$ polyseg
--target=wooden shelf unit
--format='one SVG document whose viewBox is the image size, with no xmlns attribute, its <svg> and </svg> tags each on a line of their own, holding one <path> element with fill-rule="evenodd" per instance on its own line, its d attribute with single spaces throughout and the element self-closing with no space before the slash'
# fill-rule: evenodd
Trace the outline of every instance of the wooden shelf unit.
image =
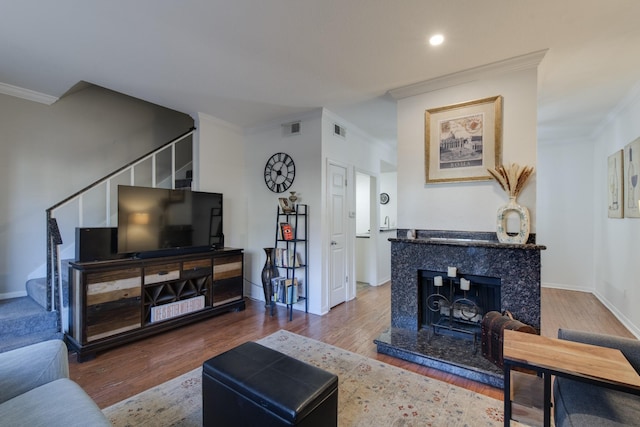
<svg viewBox="0 0 640 427">
<path fill-rule="evenodd" d="M 245 308 L 243 288 L 243 268 L 244 258 L 242 249 L 225 248 L 219 250 L 163 257 L 139 259 L 131 258 L 105 261 L 70 264 L 70 329 L 66 340 L 77 353 L 79 362 L 94 357 L 96 352 L 221 313 Z"/>
</svg>

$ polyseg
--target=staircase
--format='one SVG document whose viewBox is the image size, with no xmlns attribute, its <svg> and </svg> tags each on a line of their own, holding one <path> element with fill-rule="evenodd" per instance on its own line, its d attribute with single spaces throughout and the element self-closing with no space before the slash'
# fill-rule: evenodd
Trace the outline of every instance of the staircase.
<svg viewBox="0 0 640 427">
<path fill-rule="evenodd" d="M 46 278 L 30 279 L 26 284 L 27 296 L 9 299 L 0 300 L 0 353 L 35 343 L 55 338 L 62 339 L 63 335 L 58 324 L 58 314 L 54 311 L 46 311 Z"/>
<path fill-rule="evenodd" d="M 130 177 L 129 185 L 137 185 L 136 178 L 143 180 L 140 185 L 168 188 L 190 187 L 192 179 L 192 137 L 195 127 L 149 153 L 113 172 L 46 210 L 47 218 L 47 271 L 50 277 L 27 280 L 26 284 L 27 296 L 0 300 L 0 353 L 34 343 L 56 338 L 63 339 L 69 313 L 68 260 L 62 260 L 59 266 L 59 247 L 63 242 L 72 249 L 75 242 L 75 226 L 110 226 L 111 217 L 105 213 L 105 218 L 97 224 L 80 223 L 71 225 L 67 224 L 67 229 L 58 229 L 55 215 L 58 209 L 72 203 L 76 203 L 78 208 L 77 217 L 81 219 L 85 217 L 82 199 L 85 195 L 99 186 L 104 193 L 104 204 L 108 207 L 113 203 L 111 190 L 112 180 L 114 188 L 123 183 L 121 177 L 126 176 Z M 172 163 L 168 168 L 164 161 L 156 161 L 156 157 L 168 153 Z M 152 175 L 147 177 L 144 173 L 134 173 L 137 166 Z M 62 292 L 62 299 L 58 295 L 58 275 Z M 91 209 L 93 203 L 87 203 L 87 208 Z M 47 283 L 52 285 L 47 290 Z"/>
</svg>

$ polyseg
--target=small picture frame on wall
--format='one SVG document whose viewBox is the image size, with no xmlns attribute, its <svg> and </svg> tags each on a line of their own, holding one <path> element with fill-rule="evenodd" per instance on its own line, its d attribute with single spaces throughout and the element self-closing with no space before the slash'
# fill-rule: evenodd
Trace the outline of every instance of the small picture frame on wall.
<svg viewBox="0 0 640 427">
<path fill-rule="evenodd" d="M 629 218 L 640 218 L 640 189 L 638 180 L 640 172 L 640 137 L 624 146 L 624 157 L 623 161 L 624 167 L 624 185 L 623 189 L 624 199 L 624 217 Z"/>
<path fill-rule="evenodd" d="M 624 207 L 623 198 L 624 191 L 623 168 L 623 150 L 620 150 L 608 157 L 608 175 L 607 179 L 608 197 L 608 218 L 623 218 Z"/>
</svg>

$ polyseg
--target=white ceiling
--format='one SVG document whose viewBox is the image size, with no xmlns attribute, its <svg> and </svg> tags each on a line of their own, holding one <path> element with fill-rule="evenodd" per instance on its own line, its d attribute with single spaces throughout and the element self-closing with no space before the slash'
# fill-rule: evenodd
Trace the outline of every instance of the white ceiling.
<svg viewBox="0 0 640 427">
<path fill-rule="evenodd" d="M 190 114 L 205 113 L 244 127 L 256 125 L 324 106 L 381 140 L 394 143 L 396 131 L 395 101 L 388 95 L 389 90 L 544 49 L 549 49 L 539 68 L 539 139 L 541 143 L 589 138 L 612 111 L 635 89 L 640 78 L 640 1 L 634 0 L 189 0 L 56 0 L 0 0 L 0 83 L 58 97 L 82 80 Z M 425 40 L 436 31 L 446 36 L 445 44 L 433 49 Z"/>
</svg>

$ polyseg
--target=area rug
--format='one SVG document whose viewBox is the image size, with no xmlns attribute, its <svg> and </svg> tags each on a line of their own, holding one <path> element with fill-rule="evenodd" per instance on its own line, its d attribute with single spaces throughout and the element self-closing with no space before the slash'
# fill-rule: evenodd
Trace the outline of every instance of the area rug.
<svg viewBox="0 0 640 427">
<path fill-rule="evenodd" d="M 336 374 L 339 378 L 339 425 L 343 427 L 350 426 L 404 426 L 503 426 L 503 402 L 456 386 L 410 372 L 303 336 L 281 330 L 258 341 L 261 344 Z M 201 393 L 201 367 L 102 410 L 115 427 L 136 426 L 202 426 Z"/>
</svg>

